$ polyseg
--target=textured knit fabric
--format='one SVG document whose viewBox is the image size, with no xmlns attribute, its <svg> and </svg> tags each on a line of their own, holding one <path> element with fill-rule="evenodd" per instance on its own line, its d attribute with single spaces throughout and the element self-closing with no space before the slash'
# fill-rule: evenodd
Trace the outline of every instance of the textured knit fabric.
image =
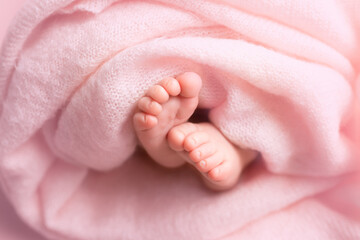
<svg viewBox="0 0 360 240">
<path fill-rule="evenodd" d="M 35 0 L 29 2 L 19 13 L 10 29 L 0 57 L 0 179 L 4 192 L 23 221 L 45 236 L 54 239 L 240 239 L 266 239 L 267 234 L 280 239 L 353 239 L 360 236 L 360 206 L 353 200 L 360 197 L 346 190 L 346 204 L 335 197 L 344 189 L 352 189 L 359 166 L 359 119 L 360 19 L 360 1 L 261 0 L 257 1 L 165 0 L 152 1 L 80 0 Z M 262 157 L 249 167 L 233 190 L 221 193 L 213 193 L 205 188 L 196 174 L 187 168 L 170 171 L 157 166 L 137 146 L 137 140 L 131 122 L 136 102 L 148 88 L 163 78 L 192 70 L 203 78 L 199 107 L 210 109 L 209 120 L 238 147 L 256 149 Z M 281 229 L 286 223 L 287 231 Z"/>
</svg>

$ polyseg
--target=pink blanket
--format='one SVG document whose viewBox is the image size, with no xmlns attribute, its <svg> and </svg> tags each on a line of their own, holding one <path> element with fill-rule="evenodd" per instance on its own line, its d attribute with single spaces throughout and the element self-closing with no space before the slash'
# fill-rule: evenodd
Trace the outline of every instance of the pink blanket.
<svg viewBox="0 0 360 240">
<path fill-rule="evenodd" d="M 360 78 L 360 5 L 358 1 L 264 0 L 253 1 L 207 0 L 192 1 L 182 0 L 133 1 L 99 0 L 32 0 L 20 11 L 9 32 L 0 56 L 0 180 L 4 192 L 23 221 L 48 238 L 57 239 L 333 239 L 354 239 L 360 237 L 360 207 L 357 189 L 360 152 L 359 109 L 357 94 Z M 258 150 L 262 157 L 248 168 L 234 190 L 216 194 L 204 188 L 197 176 L 188 168 L 170 171 L 157 166 L 139 149 L 131 121 L 134 105 L 147 89 L 161 79 L 185 71 L 196 71 L 204 81 L 200 96 L 200 107 L 210 109 L 210 120 L 236 145 Z"/>
</svg>

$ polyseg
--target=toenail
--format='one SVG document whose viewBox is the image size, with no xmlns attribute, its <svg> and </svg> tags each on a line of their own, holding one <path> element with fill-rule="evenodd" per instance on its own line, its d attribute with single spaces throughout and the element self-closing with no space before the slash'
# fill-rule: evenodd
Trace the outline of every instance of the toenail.
<svg viewBox="0 0 360 240">
<path fill-rule="evenodd" d="M 206 166 L 206 162 L 203 160 L 201 161 L 199 162 L 201 163 L 199 163 L 202 168 L 204 168 Z"/>
<path fill-rule="evenodd" d="M 174 86 L 174 83 L 172 78 L 171 78 L 167 79 L 167 80 L 165 84 L 167 88 L 170 88 Z"/>
<path fill-rule="evenodd" d="M 199 150 L 196 154 L 197 158 L 200 159 L 202 154 L 201 153 Z"/>
<path fill-rule="evenodd" d="M 197 142 L 195 138 L 191 138 L 191 141 L 192 145 L 196 145 Z"/>
</svg>

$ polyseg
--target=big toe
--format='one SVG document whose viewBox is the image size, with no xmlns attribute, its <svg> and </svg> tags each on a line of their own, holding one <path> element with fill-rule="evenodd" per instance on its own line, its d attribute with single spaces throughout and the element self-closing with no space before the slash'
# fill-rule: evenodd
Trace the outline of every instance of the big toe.
<svg viewBox="0 0 360 240">
<path fill-rule="evenodd" d="M 189 122 L 185 122 L 187 123 L 184 123 L 174 127 L 168 132 L 167 137 L 169 147 L 175 151 L 183 151 L 184 149 L 184 142 L 186 137 L 193 132 L 198 131 L 198 126 L 195 124 Z"/>
<path fill-rule="evenodd" d="M 196 97 L 199 93 L 202 85 L 202 81 L 199 75 L 193 72 L 185 72 L 176 77 L 179 83 L 181 88 L 181 93 L 179 94 L 183 97 L 189 98 Z"/>
</svg>

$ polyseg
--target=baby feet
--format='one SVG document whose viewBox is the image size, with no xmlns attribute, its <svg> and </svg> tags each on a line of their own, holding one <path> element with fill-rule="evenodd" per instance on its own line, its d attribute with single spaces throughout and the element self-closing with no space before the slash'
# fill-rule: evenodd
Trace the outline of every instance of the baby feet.
<svg viewBox="0 0 360 240">
<path fill-rule="evenodd" d="M 234 146 L 215 126 L 209 123 L 202 123 L 196 124 L 188 122 L 172 128 L 168 135 L 168 141 L 170 148 L 179 153 L 185 152 L 187 157 L 187 162 L 195 166 L 195 167 L 201 174 L 207 186 L 215 190 L 225 190 L 230 188 L 235 185 L 238 180 L 243 168 L 252 160 L 256 157 L 256 152 L 249 150 L 244 150 Z"/>
<path fill-rule="evenodd" d="M 198 97 L 202 82 L 200 78 L 197 74 L 191 72 L 187 72 L 175 78 L 166 78 L 158 84 L 151 87 L 145 95 L 138 102 L 138 109 L 133 118 L 135 130 L 141 144 L 150 156 L 158 163 L 163 166 L 171 168 L 180 166 L 187 162 L 196 168 L 203 178 L 207 186 L 215 190 L 225 190 L 231 188 L 237 181 L 244 166 L 257 156 L 254 151 L 250 151 L 241 150 L 228 141 L 216 127 L 209 123 L 202 123 L 196 124 L 188 122 L 188 120 L 195 110 L 198 104 Z"/>
<path fill-rule="evenodd" d="M 197 74 L 190 72 L 186 72 L 174 78 L 170 77 L 164 79 L 158 84 L 151 87 L 144 96 L 138 102 L 138 110 L 133 119 L 134 127 L 140 142 L 149 155 L 158 163 L 163 166 L 171 168 L 180 166 L 185 163 L 184 159 L 176 152 L 169 148 L 166 137 L 171 128 L 187 121 L 194 112 L 198 104 L 198 97 L 202 82 L 200 78 Z"/>
</svg>

